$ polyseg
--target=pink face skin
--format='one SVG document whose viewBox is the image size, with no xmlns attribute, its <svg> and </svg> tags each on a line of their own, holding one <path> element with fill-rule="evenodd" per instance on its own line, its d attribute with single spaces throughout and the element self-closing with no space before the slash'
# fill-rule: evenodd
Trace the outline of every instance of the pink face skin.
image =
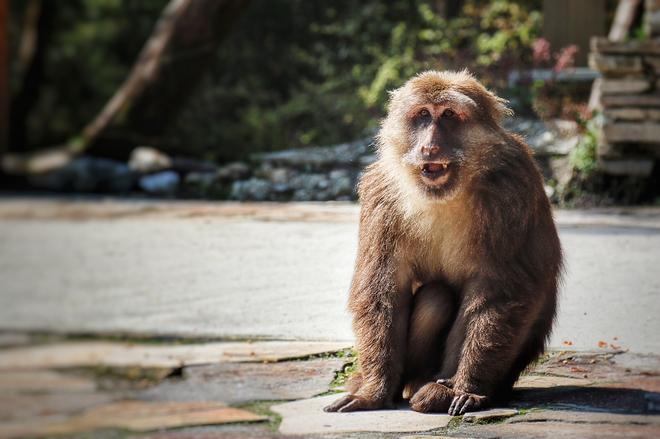
<svg viewBox="0 0 660 439">
<path fill-rule="evenodd" d="M 425 186 L 436 189 L 446 186 L 458 171 L 456 162 L 460 154 L 458 147 L 460 143 L 456 133 L 467 120 L 471 117 L 470 108 L 458 102 L 452 100 L 439 103 L 431 103 L 414 106 L 407 115 L 414 134 L 414 143 L 411 148 L 404 156 L 404 162 L 418 169 L 420 179 Z"/>
</svg>

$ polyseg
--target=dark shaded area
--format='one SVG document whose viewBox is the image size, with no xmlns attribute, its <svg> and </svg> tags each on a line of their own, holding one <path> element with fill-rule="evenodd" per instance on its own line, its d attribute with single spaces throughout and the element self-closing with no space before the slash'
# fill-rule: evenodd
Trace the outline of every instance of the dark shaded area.
<svg viewBox="0 0 660 439">
<path fill-rule="evenodd" d="M 547 388 L 514 389 L 510 405 L 514 407 L 541 407 L 552 409 L 605 412 L 629 414 L 651 414 L 660 415 L 656 402 L 660 399 L 660 393 L 631 388 L 584 387 L 570 386 L 558 386 Z"/>
</svg>

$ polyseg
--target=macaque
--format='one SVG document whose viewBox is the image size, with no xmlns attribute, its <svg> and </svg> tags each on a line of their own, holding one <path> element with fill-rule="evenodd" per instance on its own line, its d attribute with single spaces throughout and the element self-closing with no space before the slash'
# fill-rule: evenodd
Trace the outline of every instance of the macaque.
<svg viewBox="0 0 660 439">
<path fill-rule="evenodd" d="M 358 253 L 349 297 L 358 354 L 359 370 L 347 386 L 350 393 L 324 409 L 332 413 L 388 408 L 405 399 L 418 412 L 445 412 L 455 416 L 506 400 L 521 372 L 543 352 L 555 315 L 558 285 L 562 269 L 562 252 L 541 176 L 530 150 L 521 138 L 504 130 L 499 122 L 511 113 L 504 100 L 491 93 L 467 72 L 429 71 L 414 77 L 392 93 L 387 114 L 377 138 L 378 160 L 367 168 L 358 185 L 361 208 Z"/>
</svg>

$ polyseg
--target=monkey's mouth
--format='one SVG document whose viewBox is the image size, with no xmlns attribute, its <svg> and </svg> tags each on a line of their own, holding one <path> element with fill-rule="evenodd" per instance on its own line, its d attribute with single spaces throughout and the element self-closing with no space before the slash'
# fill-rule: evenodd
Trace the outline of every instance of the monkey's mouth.
<svg viewBox="0 0 660 439">
<path fill-rule="evenodd" d="M 453 164 L 447 160 L 442 162 L 432 162 L 423 164 L 421 168 L 421 174 L 424 180 L 426 180 L 434 184 L 442 184 L 446 183 L 450 176 L 451 172 L 453 168 Z"/>
</svg>

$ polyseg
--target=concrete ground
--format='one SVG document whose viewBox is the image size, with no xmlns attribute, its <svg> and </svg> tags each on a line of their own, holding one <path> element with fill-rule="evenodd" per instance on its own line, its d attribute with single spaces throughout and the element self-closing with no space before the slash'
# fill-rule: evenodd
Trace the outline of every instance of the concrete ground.
<svg viewBox="0 0 660 439">
<path fill-rule="evenodd" d="M 345 305 L 356 247 L 358 206 L 349 203 L 305 204 L 254 204 L 124 201 L 63 201 L 24 199 L 0 200 L 0 276 L 3 290 L 0 299 L 0 329 L 185 336 L 190 337 L 331 340 L 352 340 L 350 321 Z M 550 347 L 589 350 L 611 345 L 640 353 L 660 353 L 660 271 L 660 208 L 639 208 L 584 211 L 559 211 L 555 213 L 566 257 L 566 275 L 560 298 L 559 314 Z"/>
<path fill-rule="evenodd" d="M 557 323 L 549 353 L 521 378 L 509 406 L 459 417 L 411 412 L 404 403 L 398 410 L 339 414 L 322 412 L 319 408 L 334 398 L 355 360 L 344 348 L 351 345 L 350 321 L 344 308 L 356 244 L 358 206 L 351 204 L 258 204 L 4 199 L 0 209 L 0 438 L 65 436 L 76 437 L 266 438 L 291 434 L 306 437 L 414 438 L 447 437 L 555 437 L 631 438 L 660 437 L 660 277 L 656 268 L 660 255 L 660 209 L 646 208 L 555 212 L 568 264 Z M 180 344 L 180 340 L 154 342 L 154 336 L 236 338 L 234 342 Z M 120 334 L 145 337 L 142 341 L 96 340 Z M 51 334 L 91 334 L 85 340 Z M 251 342 L 257 338 L 300 341 Z"/>
</svg>

